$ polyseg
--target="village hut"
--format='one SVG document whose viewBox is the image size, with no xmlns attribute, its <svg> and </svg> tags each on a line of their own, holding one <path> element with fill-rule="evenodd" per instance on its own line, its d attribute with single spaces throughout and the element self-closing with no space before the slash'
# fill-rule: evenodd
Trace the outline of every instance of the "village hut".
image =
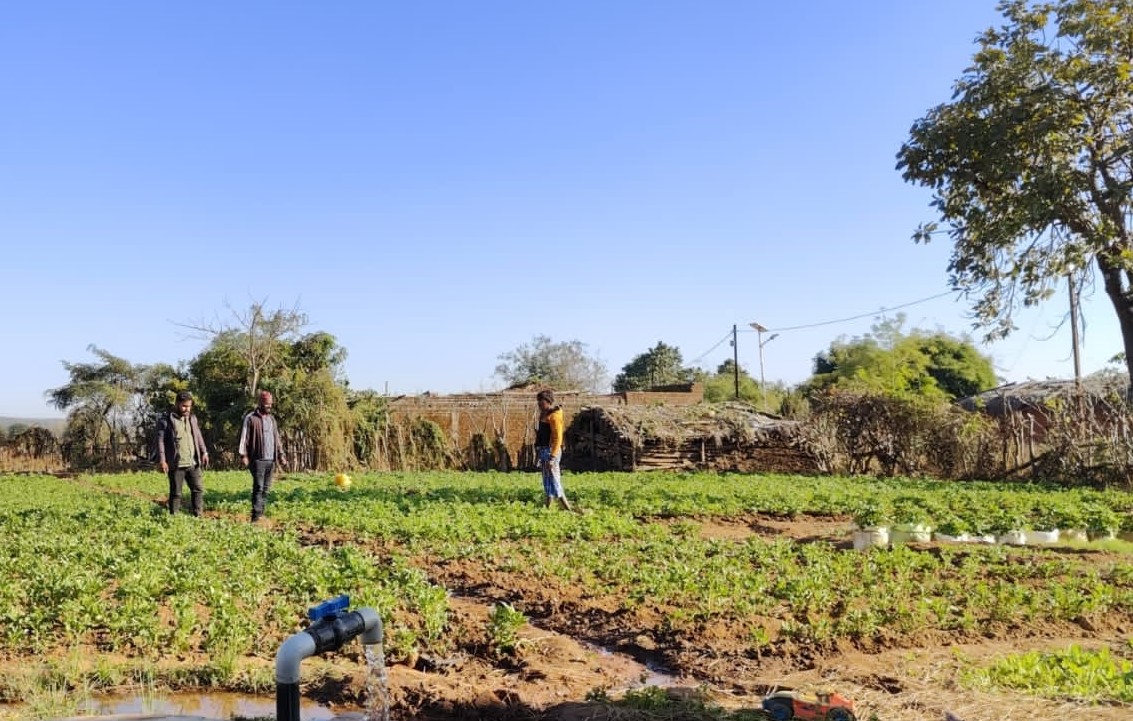
<svg viewBox="0 0 1133 721">
<path fill-rule="evenodd" d="M 1057 406 L 1083 399 L 1091 405 L 1113 405 L 1120 406 L 1129 385 L 1128 377 L 1124 373 L 1101 371 L 1077 380 L 1061 379 L 1031 380 L 1003 385 L 973 396 L 961 399 L 956 403 L 967 410 L 979 411 L 998 418 L 1014 413 L 1021 413 L 1044 418 Z"/>
<path fill-rule="evenodd" d="M 587 407 L 580 410 L 566 432 L 564 465 L 575 470 L 618 470 L 622 471 L 707 469 L 752 472 L 817 473 L 820 465 L 805 443 L 799 422 L 760 412 L 740 403 L 718 404 Z"/>
<path fill-rule="evenodd" d="M 1128 449 L 1132 417 L 1125 399 L 1129 383 L 1127 374 L 1113 371 L 1103 371 L 1078 379 L 1051 379 L 1007 384 L 958 401 L 958 405 L 967 410 L 986 414 L 997 422 L 1002 442 L 1002 461 L 1008 475 L 1030 468 L 1037 475 L 1066 475 L 1050 471 L 1050 465 L 1064 466 L 1076 459 L 1075 474 L 1084 477 L 1092 474 L 1097 467 L 1113 465 L 1113 457 L 1098 451 Z M 1128 466 L 1127 460 L 1122 460 L 1118 465 Z"/>
</svg>

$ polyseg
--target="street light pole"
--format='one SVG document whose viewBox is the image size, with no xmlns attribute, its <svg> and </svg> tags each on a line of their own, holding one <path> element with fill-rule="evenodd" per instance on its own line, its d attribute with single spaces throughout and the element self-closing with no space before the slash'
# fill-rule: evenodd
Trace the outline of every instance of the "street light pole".
<svg viewBox="0 0 1133 721">
<path fill-rule="evenodd" d="M 735 399 L 739 400 L 740 396 L 739 373 L 738 359 L 737 326 L 735 323 L 733 326 L 733 337 L 732 341 L 733 351 L 733 361 L 734 383 Z"/>
<path fill-rule="evenodd" d="M 765 385 L 764 362 L 763 347 L 768 343 L 778 337 L 778 333 L 774 333 L 764 340 L 762 335 L 769 330 L 767 328 L 758 323 L 753 322 L 749 324 L 757 333 L 757 339 L 759 358 L 759 372 L 760 382 L 759 389 L 761 404 L 765 398 Z"/>
<path fill-rule="evenodd" d="M 762 395 L 765 382 L 764 375 L 764 370 L 763 349 L 764 343 L 761 335 L 769 330 L 765 327 L 755 322 L 749 324 L 757 333 L 757 341 L 759 354 L 760 376 L 760 390 Z"/>
</svg>

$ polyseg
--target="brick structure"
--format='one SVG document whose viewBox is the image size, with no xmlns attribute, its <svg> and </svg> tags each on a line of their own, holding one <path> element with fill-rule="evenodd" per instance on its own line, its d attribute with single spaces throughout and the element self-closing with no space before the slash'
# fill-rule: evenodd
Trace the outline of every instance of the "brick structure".
<svg viewBox="0 0 1133 721">
<path fill-rule="evenodd" d="M 530 386 L 490 393 L 470 394 L 405 396 L 391 399 L 389 406 L 393 424 L 406 424 L 422 418 L 439 426 L 466 468 L 478 470 L 534 469 L 532 445 L 537 418 L 534 398 L 538 388 Z M 607 394 L 556 391 L 556 400 L 563 408 L 565 422 L 569 427 L 582 408 L 617 406 L 692 405 L 703 401 L 703 388 L 700 383 L 672 386 L 657 390 Z"/>
</svg>

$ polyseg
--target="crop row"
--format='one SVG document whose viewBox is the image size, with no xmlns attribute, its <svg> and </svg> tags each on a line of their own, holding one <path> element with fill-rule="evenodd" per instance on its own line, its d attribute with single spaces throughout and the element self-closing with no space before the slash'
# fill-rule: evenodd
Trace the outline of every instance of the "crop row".
<svg viewBox="0 0 1133 721">
<path fill-rule="evenodd" d="M 768 513 L 845 515 L 867 503 L 916 503 L 925 508 L 1001 509 L 1012 504 L 1031 507 L 1103 504 L 1114 512 L 1129 505 L 1128 494 L 1100 494 L 1035 487 L 1018 489 L 992 484 L 940 484 L 922 481 L 867 481 L 759 476 L 593 474 L 568 477 L 570 488 L 585 515 L 547 512 L 541 508 L 538 482 L 525 475 L 433 473 L 359 476 L 348 492 L 337 490 L 326 476 L 293 477 L 279 485 L 269 513 L 281 524 L 391 542 L 429 558 L 475 560 L 490 570 L 580 589 L 586 596 L 610 598 L 627 610 L 647 604 L 663 606 L 671 627 L 690 630 L 710 621 L 728 621 L 748 635 L 756 651 L 779 638 L 824 643 L 838 638 L 867 639 L 924 631 L 985 633 L 1004 624 L 1021 625 L 1099 615 L 1133 616 L 1133 567 L 1120 555 L 1101 563 L 1087 563 L 1068 555 L 1001 548 L 943 548 L 932 554 L 904 548 L 882 553 L 852 554 L 830 544 L 749 538 L 741 542 L 701 539 L 699 521 L 709 515 Z M 210 503 L 224 512 L 245 513 L 243 476 L 217 478 Z"/>
<path fill-rule="evenodd" d="M 445 590 L 429 583 L 421 572 L 387 559 L 378 560 L 349 545 L 328 549 L 303 546 L 293 534 L 268 534 L 249 525 L 183 516 L 172 517 L 152 501 L 95 491 L 53 478 L 0 478 L 0 571 L 0 648 L 9 653 L 34 655 L 55 647 L 92 646 L 98 650 L 143 657 L 200 653 L 215 659 L 274 655 L 280 641 L 302 626 L 304 609 L 329 596 L 349 592 L 358 604 L 373 605 L 386 617 L 423 619 L 421 637 L 438 636 L 445 623 L 447 604 Z"/>
</svg>

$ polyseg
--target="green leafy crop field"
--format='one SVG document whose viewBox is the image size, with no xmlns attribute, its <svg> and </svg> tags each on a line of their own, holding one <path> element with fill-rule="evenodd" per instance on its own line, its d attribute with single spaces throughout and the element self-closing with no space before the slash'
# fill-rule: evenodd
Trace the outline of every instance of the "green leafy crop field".
<svg viewBox="0 0 1133 721">
<path fill-rule="evenodd" d="M 1099 644 L 1116 659 L 1131 655 L 1127 635 L 1133 624 L 1133 546 L 1120 540 L 1080 541 L 1039 548 L 981 544 L 926 544 L 854 551 L 849 543 L 854 517 L 869 511 L 982 530 L 1080 524 L 1118 533 L 1128 528 L 1133 495 L 1122 493 L 976 483 L 712 474 L 579 474 L 566 477 L 568 491 L 582 514 L 543 509 L 539 480 L 532 475 L 451 473 L 362 474 L 344 491 L 328 476 L 290 475 L 276 480 L 265 523 L 250 524 L 248 474 L 206 472 L 206 517 L 169 516 L 164 507 L 166 479 L 157 473 L 78 477 L 0 476 L 0 664 L 0 698 L 15 716 L 58 715 L 59 707 L 32 703 L 38 699 L 106 692 L 141 683 L 174 690 L 203 687 L 271 694 L 271 660 L 282 639 L 302 628 L 305 608 L 341 592 L 378 609 L 385 621 L 390 662 L 420 667 L 419 659 L 465 658 L 500 673 L 519 673 L 537 661 L 515 634 L 524 617 L 544 630 L 627 655 L 756 708 L 762 692 L 823 663 L 890 664 L 894 654 L 928 652 L 998 643 L 1023 651 L 1046 642 Z M 940 694 L 1022 693 L 989 665 L 951 653 L 957 674 L 933 683 Z M 1128 694 L 1091 691 L 1076 699 L 1062 684 L 1052 693 L 1070 703 L 1128 704 Z M 357 702 L 349 682 L 323 689 L 333 702 Z M 481 620 L 459 611 L 459 598 L 496 609 Z M 870 697 L 870 673 L 847 671 L 861 696 Z M 333 665 L 312 667 L 319 677 L 342 678 Z M 413 701 L 428 707 L 427 691 Z"/>
</svg>

